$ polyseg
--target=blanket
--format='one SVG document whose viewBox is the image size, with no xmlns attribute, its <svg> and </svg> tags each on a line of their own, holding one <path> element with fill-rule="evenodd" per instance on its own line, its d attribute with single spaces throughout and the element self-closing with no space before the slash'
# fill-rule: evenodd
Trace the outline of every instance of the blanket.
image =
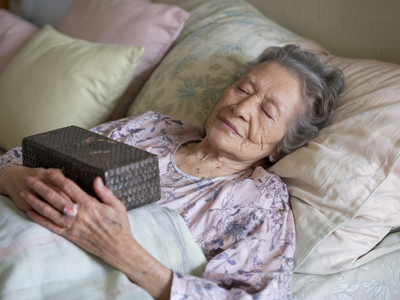
<svg viewBox="0 0 400 300">
<path fill-rule="evenodd" d="M 88 299 L 153 299 L 148 293 L 130 281 L 124 274 L 62 237 L 55 234 L 31 221 L 27 215 L 19 210 L 8 197 L 0 196 L 0 299 Z M 206 259 L 191 235 L 183 220 L 176 212 L 153 203 L 130 211 L 128 213 L 132 234 L 139 243 L 158 260 L 171 269 L 197 276 L 201 276 L 206 264 Z"/>
</svg>

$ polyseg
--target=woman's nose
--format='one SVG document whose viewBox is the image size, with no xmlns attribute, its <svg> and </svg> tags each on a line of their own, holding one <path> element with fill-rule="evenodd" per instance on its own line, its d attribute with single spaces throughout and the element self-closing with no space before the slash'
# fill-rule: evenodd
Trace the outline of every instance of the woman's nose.
<svg viewBox="0 0 400 300">
<path fill-rule="evenodd" d="M 245 121 L 250 121 L 250 116 L 251 118 L 252 113 L 254 113 L 255 109 L 252 97 L 250 97 L 243 100 L 236 104 L 232 105 L 231 104 L 231 109 L 234 116 L 237 117 L 241 118 Z"/>
</svg>

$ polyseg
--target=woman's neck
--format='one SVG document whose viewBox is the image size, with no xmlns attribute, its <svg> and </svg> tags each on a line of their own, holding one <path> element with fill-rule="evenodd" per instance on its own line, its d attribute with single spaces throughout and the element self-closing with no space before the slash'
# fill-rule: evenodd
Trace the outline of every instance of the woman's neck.
<svg viewBox="0 0 400 300">
<path fill-rule="evenodd" d="M 175 163 L 180 170 L 189 175 L 201 178 L 210 178 L 233 175 L 253 167 L 251 165 L 233 160 L 223 156 L 212 149 L 205 138 L 202 142 L 189 142 L 180 146 L 175 154 Z"/>
</svg>

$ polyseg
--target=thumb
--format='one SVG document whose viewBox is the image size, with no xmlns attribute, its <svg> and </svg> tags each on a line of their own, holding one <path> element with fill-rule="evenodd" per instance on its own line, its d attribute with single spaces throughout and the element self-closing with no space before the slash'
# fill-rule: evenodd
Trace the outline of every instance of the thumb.
<svg viewBox="0 0 400 300">
<path fill-rule="evenodd" d="M 106 204 L 115 207 L 117 207 L 123 203 L 113 194 L 113 192 L 106 186 L 105 186 L 103 181 L 101 177 L 96 177 L 93 183 L 93 185 L 95 192 L 100 199 Z"/>
</svg>

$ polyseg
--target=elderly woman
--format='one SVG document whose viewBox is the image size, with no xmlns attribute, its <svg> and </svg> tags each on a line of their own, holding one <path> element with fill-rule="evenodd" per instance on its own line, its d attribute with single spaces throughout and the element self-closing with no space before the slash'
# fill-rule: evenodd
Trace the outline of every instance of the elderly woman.
<svg viewBox="0 0 400 300">
<path fill-rule="evenodd" d="M 153 112 L 100 125 L 94 131 L 158 155 L 159 159 L 162 194 L 158 204 L 175 210 L 181 215 L 208 262 L 202 278 L 176 272 L 165 267 L 144 250 L 132 237 L 125 208 L 98 177 L 94 182 L 94 188 L 102 203 L 87 194 L 58 170 L 30 169 L 21 166 L 21 149 L 13 149 L 0 159 L 0 193 L 11 197 L 17 206 L 28 214 L 32 220 L 65 237 L 115 267 L 157 299 L 291 299 L 292 266 L 295 243 L 294 221 L 285 184 L 276 176 L 267 172 L 264 168 L 309 142 L 332 119 L 336 100 L 343 86 L 343 77 L 340 71 L 327 66 L 310 53 L 293 44 L 282 47 L 272 47 L 265 50 L 256 62 L 249 63 L 236 81 L 225 89 L 205 125 L 205 130 L 182 121 Z M 78 206 L 77 213 L 62 213 Z"/>
</svg>

